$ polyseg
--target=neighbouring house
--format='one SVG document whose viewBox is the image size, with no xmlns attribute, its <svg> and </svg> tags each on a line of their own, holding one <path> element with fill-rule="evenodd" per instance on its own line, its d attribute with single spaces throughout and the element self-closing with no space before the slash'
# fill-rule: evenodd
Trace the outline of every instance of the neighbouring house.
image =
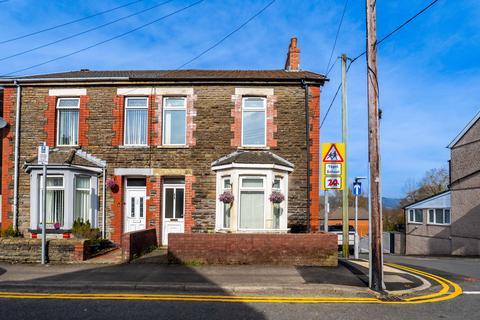
<svg viewBox="0 0 480 320">
<path fill-rule="evenodd" d="M 15 79 L 0 79 L 3 90 L 3 117 L 9 125 L 3 131 L 2 184 L 2 210 L 3 228 L 14 223 L 25 237 L 34 237 L 40 232 L 43 180 L 42 165 L 38 163 L 37 148 L 45 141 L 50 148 L 46 186 L 47 228 L 50 237 L 68 236 L 74 220 L 80 219 L 100 228 L 105 236 L 121 246 L 122 234 L 136 230 L 155 229 L 158 241 L 166 245 L 169 233 L 201 233 L 214 232 L 237 233 L 268 233 L 305 232 L 318 230 L 320 90 L 326 80 L 324 75 L 299 69 L 300 53 L 294 37 L 290 44 L 284 70 L 253 70 L 95 71 L 85 70 L 20 77 Z M 277 205 L 269 199 L 274 194 L 286 198 Z M 21 107 L 19 119 L 15 117 L 17 105 Z M 19 136 L 15 137 L 15 127 L 19 126 Z M 18 155 L 17 169 L 15 158 L 16 151 Z M 16 101 L 17 92 L 22 98 Z"/>
<path fill-rule="evenodd" d="M 451 151 L 450 170 L 450 183 L 452 212 L 451 233 L 452 249 L 451 253 L 454 255 L 480 255 L 480 111 L 476 115 L 448 146 Z"/>
<path fill-rule="evenodd" d="M 448 255 L 452 253 L 452 242 L 451 238 L 452 224 L 451 192 L 447 191 L 414 203 L 404 207 L 406 224 L 405 233 L 405 253 L 413 255 Z"/>
<path fill-rule="evenodd" d="M 358 229 L 357 231 L 360 237 L 364 237 L 364 236 L 368 235 L 368 220 L 369 222 L 368 210 L 362 207 L 358 207 Z M 343 217 L 343 212 L 341 206 L 331 211 L 328 218 L 328 225 L 334 225 L 343 224 L 342 215 Z M 349 225 L 355 227 L 355 207 L 348 207 L 349 221 Z M 322 226 L 324 223 L 324 212 L 320 212 Z"/>
</svg>

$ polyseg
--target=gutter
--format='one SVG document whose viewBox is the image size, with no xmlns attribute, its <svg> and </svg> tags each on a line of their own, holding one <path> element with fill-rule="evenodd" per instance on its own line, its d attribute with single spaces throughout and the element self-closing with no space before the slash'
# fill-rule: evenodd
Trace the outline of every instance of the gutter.
<svg viewBox="0 0 480 320">
<path fill-rule="evenodd" d="M 19 141 L 20 129 L 20 124 L 21 92 L 21 86 L 15 79 L 14 84 L 17 88 L 16 107 L 15 129 L 14 164 L 14 185 L 13 208 L 13 228 L 16 232 L 18 229 L 18 225 L 17 221 L 18 217 L 18 195 L 19 173 L 19 145 L 20 139 Z"/>
<path fill-rule="evenodd" d="M 307 157 L 307 176 L 306 174 L 307 182 L 307 232 L 311 232 L 311 224 L 310 220 L 311 212 L 311 206 L 310 191 L 311 187 L 310 182 L 310 170 L 311 172 L 310 163 L 310 139 L 309 135 L 310 131 L 309 114 L 309 84 L 304 80 L 302 80 L 302 84 L 305 90 L 305 108 L 306 130 L 306 135 Z"/>
</svg>

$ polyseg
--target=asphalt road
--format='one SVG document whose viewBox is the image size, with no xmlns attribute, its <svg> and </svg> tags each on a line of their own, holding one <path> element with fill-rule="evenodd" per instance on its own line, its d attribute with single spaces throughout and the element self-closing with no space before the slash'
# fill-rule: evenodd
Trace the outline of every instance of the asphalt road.
<svg viewBox="0 0 480 320">
<path fill-rule="evenodd" d="M 84 300 L 54 300 L 6 299 L 0 300 L 0 319 L 130 319 L 274 319 L 387 319 L 480 319 L 480 294 L 465 294 L 455 299 L 436 303 L 427 303 L 415 305 L 382 305 L 361 303 L 357 304 L 336 304 L 240 303 L 204 302 L 158 301 L 106 301 Z M 472 292 L 480 292 L 480 259 L 441 258 L 386 257 L 385 260 L 415 267 L 419 269 L 438 274 L 457 283 L 465 290 Z"/>
</svg>

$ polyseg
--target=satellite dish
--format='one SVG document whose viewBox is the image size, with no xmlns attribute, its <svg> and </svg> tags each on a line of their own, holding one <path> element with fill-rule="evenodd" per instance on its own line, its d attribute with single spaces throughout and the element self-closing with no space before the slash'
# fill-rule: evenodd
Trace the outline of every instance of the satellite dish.
<svg viewBox="0 0 480 320">
<path fill-rule="evenodd" d="M 1 117 L 0 118 L 0 129 L 4 128 L 6 127 L 8 123 Z"/>
</svg>

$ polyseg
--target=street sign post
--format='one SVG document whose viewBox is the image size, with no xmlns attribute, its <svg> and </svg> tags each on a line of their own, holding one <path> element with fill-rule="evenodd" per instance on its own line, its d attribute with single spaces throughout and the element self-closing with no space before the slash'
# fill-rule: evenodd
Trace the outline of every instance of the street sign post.
<svg viewBox="0 0 480 320">
<path fill-rule="evenodd" d="M 42 240 L 41 261 L 42 265 L 46 264 L 46 210 L 47 176 L 47 167 L 49 159 L 49 148 L 45 142 L 38 148 L 38 154 L 37 158 L 38 160 L 38 164 L 43 164 L 43 179 L 42 202 Z"/>
<path fill-rule="evenodd" d="M 361 182 L 358 181 L 366 178 L 364 177 L 355 177 L 355 180 L 352 187 L 353 194 L 355 197 L 355 225 L 354 246 L 354 258 L 357 259 L 359 258 L 359 244 L 358 225 L 358 196 L 360 196 L 362 192 L 361 186 Z"/>
<path fill-rule="evenodd" d="M 329 211 L 328 194 L 328 190 L 343 190 L 344 188 L 345 179 L 344 144 L 340 143 L 324 143 L 322 146 L 322 177 L 321 181 L 322 189 L 325 193 L 325 206 L 324 227 L 324 231 L 328 232 L 328 217 Z"/>
</svg>

